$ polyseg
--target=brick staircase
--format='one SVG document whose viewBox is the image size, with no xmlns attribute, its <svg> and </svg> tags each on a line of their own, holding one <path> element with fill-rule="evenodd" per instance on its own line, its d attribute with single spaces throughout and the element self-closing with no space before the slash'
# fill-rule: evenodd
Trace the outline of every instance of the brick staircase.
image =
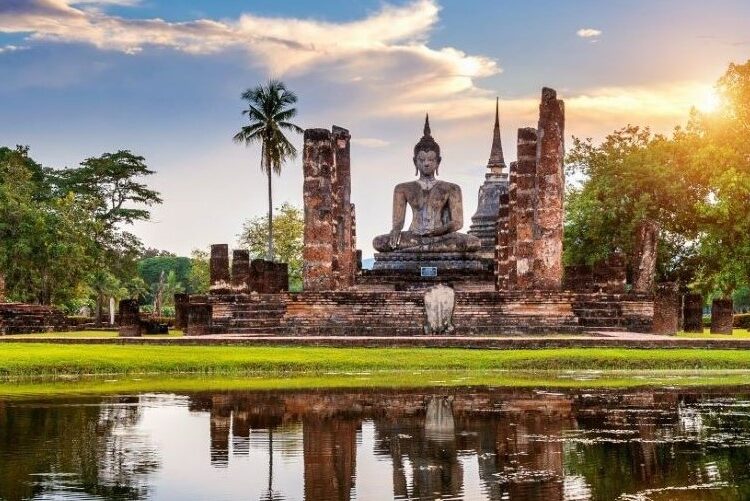
<svg viewBox="0 0 750 501">
<path fill-rule="evenodd" d="M 587 330 L 610 331 L 617 331 L 628 330 L 636 332 L 649 332 L 651 325 L 650 319 L 653 315 L 653 303 L 646 294 L 616 294 L 595 293 L 591 294 L 578 294 L 576 299 L 573 303 L 573 310 L 581 325 Z"/>
</svg>

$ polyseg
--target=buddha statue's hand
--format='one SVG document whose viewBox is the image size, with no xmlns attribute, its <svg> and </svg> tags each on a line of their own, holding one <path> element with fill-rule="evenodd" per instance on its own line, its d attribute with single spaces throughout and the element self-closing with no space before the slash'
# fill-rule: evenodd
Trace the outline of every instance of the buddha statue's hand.
<svg viewBox="0 0 750 501">
<path fill-rule="evenodd" d="M 392 249 L 398 249 L 400 243 L 401 235 L 401 231 L 395 229 L 391 231 L 390 236 L 389 244 Z"/>
</svg>

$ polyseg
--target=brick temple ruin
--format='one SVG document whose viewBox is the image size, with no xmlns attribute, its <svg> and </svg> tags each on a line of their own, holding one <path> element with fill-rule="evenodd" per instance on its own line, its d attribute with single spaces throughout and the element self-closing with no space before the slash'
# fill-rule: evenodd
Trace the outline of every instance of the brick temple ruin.
<svg viewBox="0 0 750 501">
<path fill-rule="evenodd" d="M 304 246 L 303 292 L 287 292 L 287 265 L 258 260 L 251 263 L 246 251 L 234 250 L 231 265 L 227 245 L 211 246 L 211 292 L 206 295 L 194 295 L 180 305 L 178 315 L 186 319 L 188 334 L 216 333 L 302 335 L 416 335 L 424 333 L 425 291 L 437 284 L 448 284 L 455 292 L 452 320 L 456 335 L 492 335 L 538 333 L 570 333 L 609 330 L 652 331 L 655 302 L 667 309 L 655 316 L 668 322 L 679 317 L 679 303 L 669 302 L 670 293 L 654 296 L 655 228 L 645 224 L 639 233 L 641 251 L 636 258 L 634 284 L 627 286 L 625 257 L 617 252 L 604 261 L 590 266 L 563 267 L 564 128 L 565 106 L 553 89 L 543 88 L 537 126 L 520 128 L 516 137 L 517 160 L 506 167 L 502 148 L 499 114 L 497 106 L 487 173 L 479 193 L 479 203 L 467 234 L 458 232 L 463 224 L 460 187 L 435 178 L 440 161 L 440 149 L 426 118 L 423 137 L 414 148 L 414 162 L 420 179 L 398 185 L 394 191 L 393 226 L 389 233 L 376 237 L 373 245 L 376 249 L 374 270 L 363 270 L 356 243 L 355 208 L 351 198 L 350 132 L 341 127 L 306 129 L 303 148 Z M 403 230 L 405 206 L 412 207 L 412 226 Z"/>
</svg>

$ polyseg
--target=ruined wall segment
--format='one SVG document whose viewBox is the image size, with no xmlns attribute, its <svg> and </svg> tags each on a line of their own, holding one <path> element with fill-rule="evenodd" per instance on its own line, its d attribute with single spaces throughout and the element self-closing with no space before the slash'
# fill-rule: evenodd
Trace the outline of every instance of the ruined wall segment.
<svg viewBox="0 0 750 501">
<path fill-rule="evenodd" d="M 356 272 L 356 256 L 353 226 L 353 211 L 350 199 L 351 185 L 350 156 L 350 133 L 345 129 L 335 126 L 332 132 L 325 129 L 307 129 L 304 134 L 303 164 L 304 182 L 303 188 L 304 214 L 303 287 L 308 291 L 339 290 L 353 285 Z"/>
<path fill-rule="evenodd" d="M 536 155 L 534 225 L 534 274 L 533 283 L 535 288 L 540 289 L 556 290 L 561 288 L 563 275 L 562 252 L 563 233 L 564 163 L 564 102 L 557 98 L 556 90 L 544 87 L 542 91 L 536 144 L 537 150 Z"/>
</svg>

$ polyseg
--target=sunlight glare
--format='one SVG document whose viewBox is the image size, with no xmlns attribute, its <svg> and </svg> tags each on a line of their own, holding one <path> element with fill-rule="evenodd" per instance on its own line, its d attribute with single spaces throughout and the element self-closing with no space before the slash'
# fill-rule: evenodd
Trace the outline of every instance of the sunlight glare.
<svg viewBox="0 0 750 501">
<path fill-rule="evenodd" d="M 696 108 L 700 111 L 706 113 L 711 113 L 716 111 L 719 107 L 721 103 L 721 99 L 713 88 L 705 91 L 696 104 Z"/>
</svg>

